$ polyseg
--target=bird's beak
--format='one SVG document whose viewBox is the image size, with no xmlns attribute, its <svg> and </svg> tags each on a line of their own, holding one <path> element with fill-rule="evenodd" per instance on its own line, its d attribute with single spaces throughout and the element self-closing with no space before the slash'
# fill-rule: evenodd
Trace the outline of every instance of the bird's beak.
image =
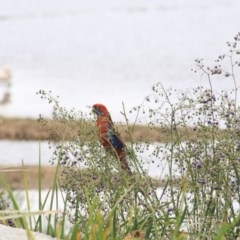
<svg viewBox="0 0 240 240">
<path fill-rule="evenodd" d="M 98 115 L 98 112 L 96 108 L 94 106 L 92 109 L 93 114 Z"/>
</svg>

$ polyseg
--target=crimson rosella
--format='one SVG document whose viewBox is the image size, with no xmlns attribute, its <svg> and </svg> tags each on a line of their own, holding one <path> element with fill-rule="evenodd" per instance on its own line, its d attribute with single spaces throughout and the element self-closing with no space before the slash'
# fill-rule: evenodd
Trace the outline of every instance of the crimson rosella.
<svg viewBox="0 0 240 240">
<path fill-rule="evenodd" d="M 115 131 L 113 122 L 109 113 L 107 109 L 104 105 L 100 104 L 94 104 L 92 108 L 92 110 L 96 115 L 97 116 L 96 125 L 98 129 L 99 139 L 102 145 L 107 152 L 109 152 L 119 159 L 121 167 L 123 170 L 131 174 L 131 171 L 127 161 L 127 154 L 126 150 L 127 150 L 126 146 Z"/>
</svg>

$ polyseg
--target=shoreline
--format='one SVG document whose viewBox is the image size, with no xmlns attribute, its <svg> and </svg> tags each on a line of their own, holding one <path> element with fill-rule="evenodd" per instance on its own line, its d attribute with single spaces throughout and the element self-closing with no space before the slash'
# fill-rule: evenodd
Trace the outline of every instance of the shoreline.
<svg viewBox="0 0 240 240">
<path fill-rule="evenodd" d="M 36 165 L 23 165 L 25 166 L 17 165 L 1 165 L 0 168 L 0 172 L 6 182 L 12 190 L 22 190 L 26 188 L 27 189 L 38 189 L 39 185 L 38 178 L 39 171 L 39 167 Z M 53 183 L 55 171 L 56 171 L 56 166 L 47 165 L 43 165 L 42 167 L 41 165 L 41 183 L 42 189 L 49 189 Z M 1 180 L 0 183 L 0 188 L 3 189 L 5 188 Z"/>
<path fill-rule="evenodd" d="M 0 117 L 0 139 L 15 140 L 36 140 L 41 141 L 45 140 L 58 141 L 70 140 L 82 138 L 81 140 L 97 140 L 96 128 L 93 122 L 89 122 L 82 120 L 77 121 L 71 120 L 72 121 L 48 119 L 40 121 L 36 119 L 26 118 L 10 118 Z M 145 141 L 156 142 L 165 142 L 170 141 L 170 129 L 158 128 L 157 127 L 153 128 L 145 125 L 131 125 L 115 124 L 115 128 L 119 133 L 123 141 L 130 142 L 130 141 L 135 142 Z M 178 130 L 179 136 L 183 141 L 188 139 L 192 139 L 197 137 L 192 128 L 179 128 Z"/>
<path fill-rule="evenodd" d="M 39 172 L 41 176 L 41 189 L 47 190 L 52 188 L 52 184 L 53 184 L 56 171 L 56 165 L 42 165 L 40 169 L 38 165 L 23 165 L 25 166 L 17 165 L 0 165 L 0 173 L 6 182 L 10 189 L 15 190 L 37 190 L 39 187 Z M 159 187 L 163 187 L 166 182 L 166 179 L 160 179 L 152 178 L 152 180 L 155 186 Z M 2 181 L 0 181 L 0 189 L 4 189 L 5 187 Z M 58 176 L 60 177 L 61 173 L 61 169 L 59 169 Z M 82 170 L 85 171 L 87 170 Z"/>
</svg>

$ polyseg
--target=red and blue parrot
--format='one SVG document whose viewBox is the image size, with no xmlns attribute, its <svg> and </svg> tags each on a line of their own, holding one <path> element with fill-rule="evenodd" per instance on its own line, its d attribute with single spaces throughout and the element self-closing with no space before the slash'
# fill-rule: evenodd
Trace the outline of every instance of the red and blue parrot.
<svg viewBox="0 0 240 240">
<path fill-rule="evenodd" d="M 114 128 L 114 125 L 110 115 L 106 107 L 102 104 L 97 103 L 99 104 L 94 104 L 92 108 L 93 113 L 95 113 L 97 117 L 96 124 L 98 131 L 99 139 L 106 152 L 109 152 L 119 159 L 121 168 L 128 173 L 131 174 L 131 171 L 127 161 L 127 154 L 126 150 L 127 150 L 126 146 L 117 133 Z"/>
</svg>

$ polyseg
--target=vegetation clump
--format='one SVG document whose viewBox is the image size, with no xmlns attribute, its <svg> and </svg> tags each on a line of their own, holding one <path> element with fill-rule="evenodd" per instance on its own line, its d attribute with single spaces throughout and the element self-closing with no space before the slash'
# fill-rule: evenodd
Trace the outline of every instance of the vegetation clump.
<svg viewBox="0 0 240 240">
<path fill-rule="evenodd" d="M 60 142 L 56 148 L 54 162 L 63 168 L 62 174 L 61 189 L 66 193 L 69 220 L 74 224 L 78 223 L 79 229 L 85 229 L 84 237 L 88 235 L 93 229 L 93 225 L 89 226 L 89 218 L 102 226 L 93 231 L 109 228 L 107 235 L 110 239 L 120 239 L 131 231 L 140 230 L 144 232 L 146 239 L 160 239 L 183 235 L 189 239 L 206 238 L 216 239 L 220 235 L 234 240 L 238 234 L 240 196 L 239 192 L 240 134 L 237 78 L 239 63 L 238 57 L 239 51 L 237 47 L 240 39 L 240 34 L 236 34 L 232 43 L 227 43 L 229 52 L 217 58 L 213 67 L 204 65 L 203 60 L 196 60 L 194 72 L 200 73 L 203 79 L 209 82 L 209 87 L 205 88 L 200 86 L 182 91 L 164 88 L 160 82 L 152 87 L 153 93 L 145 98 L 141 105 L 135 107 L 128 113 L 123 106 L 123 115 L 126 121 L 127 131 L 130 141 L 135 126 L 143 123 L 160 135 L 164 131 L 168 132 L 168 141 L 162 144 L 157 144 L 153 142 L 130 142 L 128 146 L 129 160 L 133 174 L 127 177 L 120 169 L 117 161 L 102 148 L 97 138 L 96 129 L 92 127 L 84 128 L 85 124 L 93 116 L 66 110 L 59 106 L 58 100 L 54 99 L 51 94 L 41 91 L 42 96 L 54 104 L 54 115 L 67 125 L 70 120 L 74 119 L 79 122 L 79 134 L 74 140 Z M 232 81 L 233 88 L 219 93 L 214 90 L 212 82 L 215 77 Z M 155 166 L 159 180 L 166 179 L 163 187 L 157 189 L 146 168 L 147 164 Z M 136 119 L 130 127 L 127 114 L 135 114 Z M 182 141 L 182 129 L 189 129 L 188 137 Z M 78 170 L 88 168 L 88 174 Z"/>
<path fill-rule="evenodd" d="M 117 160 L 103 149 L 97 137 L 97 130 L 94 126 L 92 113 L 85 114 L 74 109 L 68 110 L 60 106 L 58 98 L 54 98 L 51 93 L 40 90 L 39 95 L 53 104 L 54 118 L 64 124 L 65 128 L 62 132 L 55 132 L 61 137 L 58 142 L 51 145 L 55 150 L 52 162 L 61 173 L 59 184 L 56 177 L 53 189 L 63 192 L 64 208 L 62 218 L 56 218 L 58 223 L 65 223 L 66 219 L 71 223 L 71 239 L 129 239 L 133 236 L 142 239 L 236 239 L 239 235 L 240 215 L 239 211 L 240 195 L 239 187 L 240 163 L 240 110 L 238 98 L 239 86 L 238 80 L 240 63 L 238 46 L 240 39 L 239 32 L 232 41 L 227 43 L 229 53 L 218 56 L 213 66 L 205 66 L 203 60 L 196 60 L 193 72 L 200 73 L 203 80 L 208 81 L 208 88 L 199 87 L 182 91 L 173 89 L 165 89 L 161 83 L 154 84 L 152 94 L 146 97 L 140 106 L 136 106 L 128 112 L 123 106 L 123 114 L 127 128 L 126 133 L 129 139 L 128 148 L 128 161 L 133 175 L 127 175 L 122 171 Z M 142 124 L 146 124 L 150 130 L 159 135 L 164 131 L 168 133 L 168 139 L 160 144 L 152 141 L 134 142 L 132 136 L 134 128 Z M 215 79 L 228 82 L 234 86 L 230 90 L 215 91 L 213 85 Z M 78 125 L 78 133 L 66 141 L 65 134 L 70 127 L 70 121 L 75 121 Z M 128 119 L 128 114 L 135 114 L 135 122 L 130 125 Z M 160 188 L 150 175 L 154 174 L 162 184 Z M 188 129 L 188 133 L 183 139 L 183 129 Z M 65 237 L 64 230 L 61 230 L 61 238 Z M 57 236 L 57 232 L 51 231 L 52 235 Z"/>
</svg>

